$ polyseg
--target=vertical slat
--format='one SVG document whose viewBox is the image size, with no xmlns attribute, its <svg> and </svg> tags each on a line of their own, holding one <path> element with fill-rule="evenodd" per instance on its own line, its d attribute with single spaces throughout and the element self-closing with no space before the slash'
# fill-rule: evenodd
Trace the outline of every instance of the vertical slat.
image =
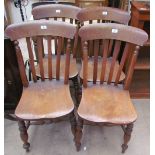
<svg viewBox="0 0 155 155">
<path fill-rule="evenodd" d="M 95 40 L 94 45 L 94 62 L 93 75 L 93 83 L 96 84 L 97 77 L 98 65 L 98 59 L 99 45 L 99 40 Z"/>
<path fill-rule="evenodd" d="M 57 53 L 57 37 L 54 37 L 55 50 L 55 56 Z M 54 20 L 57 20 L 57 17 L 54 17 Z"/>
<path fill-rule="evenodd" d="M 57 54 L 56 67 L 56 80 L 59 80 L 60 78 L 60 65 L 61 51 L 61 45 L 62 41 L 61 43 L 62 39 L 62 38 L 59 37 L 58 40 L 58 47 Z"/>
<path fill-rule="evenodd" d="M 37 42 L 38 52 L 39 64 L 40 70 L 41 80 L 44 81 L 44 70 L 43 63 L 43 59 L 42 52 L 43 54 L 42 50 L 43 52 L 42 46 L 43 48 L 42 43 L 42 37 L 38 36 L 40 37 L 37 37 Z"/>
<path fill-rule="evenodd" d="M 37 80 L 36 73 L 34 65 L 34 58 L 33 54 L 32 49 L 30 38 L 31 37 L 27 37 L 26 39 L 27 45 L 29 56 L 29 60 L 32 74 L 33 78 L 33 81 L 36 82 Z"/>
<path fill-rule="evenodd" d="M 111 56 L 113 43 L 113 40 L 110 40 L 108 52 L 108 56 Z"/>
<path fill-rule="evenodd" d="M 117 58 L 120 50 L 121 41 L 118 41 L 118 39 L 115 43 L 114 51 L 111 65 L 110 70 L 108 81 L 107 83 L 110 84 L 112 80 L 114 69 L 116 61 Z"/>
<path fill-rule="evenodd" d="M 100 84 L 103 84 L 105 76 L 106 66 L 107 57 L 108 51 L 109 40 L 103 40 L 102 46 L 103 45 L 104 46 L 103 51 L 103 53 L 102 66 L 100 79 Z"/>
<path fill-rule="evenodd" d="M 71 17 L 70 22 L 72 25 L 73 23 L 73 19 Z"/>
<path fill-rule="evenodd" d="M 22 82 L 24 87 L 28 87 L 29 83 L 27 79 L 27 78 L 26 74 L 25 69 L 23 58 L 19 45 L 19 42 L 18 41 L 14 41 L 14 42 L 16 53 L 18 64 L 19 69 Z"/>
<path fill-rule="evenodd" d="M 67 41 L 66 57 L 65 66 L 65 71 L 64 84 L 68 84 L 69 79 L 69 75 L 70 63 L 70 53 L 71 45 L 71 41 L 69 38 Z"/>
<path fill-rule="evenodd" d="M 57 37 L 54 37 L 55 50 L 55 56 L 57 53 L 58 48 L 57 45 Z"/>
<path fill-rule="evenodd" d="M 64 54 L 64 38 L 62 36 L 62 45 L 61 43 L 62 49 L 61 47 L 62 51 L 61 50 L 62 53 L 60 54 Z M 65 22 L 65 17 L 62 17 L 62 21 Z"/>
<path fill-rule="evenodd" d="M 48 45 L 48 74 L 49 80 L 52 80 L 52 52 L 51 48 L 52 50 L 51 45 L 51 38 L 49 35 L 48 38 L 47 45 L 48 43 L 47 47 Z"/>
<path fill-rule="evenodd" d="M 129 43 L 126 43 L 125 48 L 123 52 L 123 53 L 120 64 L 119 68 L 117 72 L 115 83 L 115 86 L 118 86 L 116 85 L 120 82 L 119 81 L 123 67 L 125 63 L 126 58 L 127 58 L 128 53 L 129 49 L 128 51 L 129 45 Z"/>
<path fill-rule="evenodd" d="M 73 58 L 76 58 L 76 53 L 78 42 L 78 26 L 77 28 L 74 39 L 73 50 Z"/>
<path fill-rule="evenodd" d="M 135 66 L 138 54 L 138 52 L 140 48 L 139 46 L 136 46 L 136 48 L 133 54 L 132 55 L 131 61 L 129 67 L 125 81 L 124 85 L 124 89 L 127 90 L 128 90 L 132 79 L 132 77 L 134 70 L 134 66 Z"/>
<path fill-rule="evenodd" d="M 62 21 L 65 22 L 65 17 L 62 17 Z"/>
<path fill-rule="evenodd" d="M 79 23 L 80 24 L 78 20 L 76 18 L 75 21 L 75 25 L 77 25 Z"/>
<path fill-rule="evenodd" d="M 85 40 L 83 48 L 83 85 L 86 89 L 87 85 L 87 81 L 88 69 L 88 44 Z"/>
<path fill-rule="evenodd" d="M 94 22 L 91 20 L 89 20 L 89 24 L 92 24 Z"/>
<path fill-rule="evenodd" d="M 57 20 L 57 17 L 54 17 L 54 20 Z"/>
<path fill-rule="evenodd" d="M 93 54 L 93 40 L 90 40 L 89 43 L 89 48 L 88 55 L 91 57 Z"/>
<path fill-rule="evenodd" d="M 43 37 L 41 37 L 41 41 L 42 49 L 42 56 L 44 57 L 45 56 L 44 49 Z"/>
</svg>

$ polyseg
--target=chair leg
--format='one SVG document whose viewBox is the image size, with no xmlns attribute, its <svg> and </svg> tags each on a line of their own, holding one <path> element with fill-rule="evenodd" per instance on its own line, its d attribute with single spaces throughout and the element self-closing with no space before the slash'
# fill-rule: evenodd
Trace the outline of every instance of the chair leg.
<svg viewBox="0 0 155 155">
<path fill-rule="evenodd" d="M 75 78 L 74 76 L 73 83 L 75 91 L 76 105 L 77 108 L 79 105 L 79 98 L 78 100 L 79 94 L 78 96 L 79 89 L 78 76 L 76 76 Z"/>
<path fill-rule="evenodd" d="M 74 142 L 75 140 L 76 128 L 77 124 L 76 121 L 76 117 L 74 113 L 74 110 L 70 115 L 70 120 L 71 126 L 71 130 L 74 137 Z"/>
<path fill-rule="evenodd" d="M 28 136 L 27 129 L 25 125 L 25 122 L 23 121 L 18 121 L 18 123 L 20 134 L 21 140 L 24 142 L 23 147 L 26 151 L 27 152 L 29 152 L 30 144 L 29 142 L 28 144 Z"/>
<path fill-rule="evenodd" d="M 133 127 L 133 123 L 130 123 L 130 125 L 129 123 L 125 129 L 124 136 L 124 143 L 122 145 L 122 153 L 126 153 L 125 152 L 128 147 L 128 145 L 127 145 L 131 137 L 131 135 Z"/>
<path fill-rule="evenodd" d="M 76 150 L 79 151 L 80 151 L 81 147 L 82 131 L 83 127 L 83 120 L 80 118 L 78 118 L 76 131 L 75 142 Z"/>
</svg>

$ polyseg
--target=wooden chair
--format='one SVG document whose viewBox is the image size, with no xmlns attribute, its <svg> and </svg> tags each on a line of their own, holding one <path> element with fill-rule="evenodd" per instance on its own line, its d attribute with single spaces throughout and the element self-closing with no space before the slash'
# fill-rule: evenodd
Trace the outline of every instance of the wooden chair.
<svg viewBox="0 0 155 155">
<path fill-rule="evenodd" d="M 78 78 L 77 80 L 78 71 L 76 61 L 77 52 L 78 36 L 78 24 L 77 15 L 78 13 L 81 9 L 75 6 L 59 4 L 53 4 L 49 5 L 41 5 L 36 7 L 32 10 L 32 14 L 34 18 L 34 20 L 39 20 L 43 19 L 50 20 L 54 19 L 55 20 L 60 20 L 64 22 L 69 22 L 72 24 L 76 24 L 77 26 L 76 34 L 75 35 L 74 40 L 76 41 L 72 42 L 71 49 L 72 54 L 71 57 L 71 63 L 70 68 L 69 77 L 73 82 L 75 90 L 75 95 L 77 100 L 78 92 Z M 65 56 L 64 49 L 62 49 L 62 53 L 61 62 L 60 67 L 61 65 L 60 78 L 64 79 L 65 65 Z M 45 78 L 49 78 L 48 75 L 47 64 L 47 55 L 45 55 L 43 61 L 45 73 Z M 56 37 L 55 37 L 51 40 L 53 40 L 55 47 L 55 54 L 57 54 L 58 46 L 57 47 L 58 42 L 58 38 Z M 36 73 L 38 77 L 40 77 L 39 66 L 38 64 L 35 68 L 36 68 Z M 56 78 L 56 72 L 57 71 L 53 70 L 53 78 Z M 62 42 L 62 46 L 64 46 L 65 48 L 66 43 L 63 38 Z M 53 63 L 56 64 L 55 62 L 56 60 L 56 56 L 53 56 Z M 36 50 L 37 52 L 37 46 L 35 46 Z M 34 42 L 36 42 L 35 40 Z"/>
<path fill-rule="evenodd" d="M 118 125 L 122 126 L 124 133 L 124 142 L 122 146 L 122 152 L 124 153 L 128 146 L 128 143 L 130 139 L 133 125 L 137 118 L 137 114 L 135 109 L 130 98 L 128 89 L 132 78 L 134 66 L 136 62 L 137 55 L 139 50 L 139 46 L 141 46 L 147 41 L 148 37 L 147 33 L 140 29 L 129 26 L 119 24 L 109 23 L 97 24 L 93 24 L 84 26 L 80 28 L 79 33 L 83 43 L 83 75 L 83 87 L 82 98 L 77 112 L 78 114 L 78 118 L 75 143 L 78 151 L 80 150 L 82 134 L 82 129 L 84 124 L 103 125 L 111 126 L 114 125 Z M 88 46 L 88 41 L 95 40 L 95 55 L 93 61 L 94 61 L 93 78 L 93 82 L 88 82 L 88 52 L 89 54 Z M 125 80 L 122 84 L 119 84 L 119 81 L 121 74 L 122 69 L 127 58 L 129 44 L 135 44 L 136 46 L 135 51 L 133 51 L 129 69 L 128 70 Z M 108 51 L 108 46 L 111 40 L 115 40 L 115 43 L 110 70 L 107 82 L 105 82 L 105 73 Z M 102 53 L 103 54 L 102 61 L 102 67 L 100 75 L 100 81 L 97 81 L 97 73 L 99 46 L 99 40 L 102 40 L 103 44 L 103 48 Z M 125 45 L 119 68 L 116 74 L 116 78 L 113 84 L 112 81 L 114 74 L 114 69 L 119 53 L 122 42 L 126 44 Z"/>
<path fill-rule="evenodd" d="M 93 7 L 91 8 L 85 8 L 80 11 L 77 16 L 77 17 L 80 22 L 80 24 L 81 26 L 89 24 L 100 23 L 118 23 L 127 25 L 130 19 L 130 14 L 127 12 L 119 9 L 107 7 Z M 93 59 L 95 55 L 95 43 L 91 40 L 89 40 L 88 43 L 89 53 L 88 53 L 91 58 L 88 62 L 88 78 L 87 76 L 88 81 L 93 81 L 93 76 L 92 72 L 95 64 L 93 64 Z M 114 42 L 112 41 L 111 41 L 108 47 L 108 55 L 109 59 L 107 59 L 107 63 L 106 67 L 105 76 L 104 80 L 107 81 L 108 79 L 108 75 L 110 70 L 110 66 L 112 61 L 111 55 L 112 57 L 112 50 L 114 46 Z M 100 40 L 100 42 L 99 46 L 100 50 L 99 54 L 101 57 L 97 57 L 99 58 L 98 63 L 98 76 L 97 81 L 100 81 L 99 75 L 101 71 L 102 61 L 102 42 Z M 112 80 L 113 83 L 115 80 L 117 71 L 119 67 L 119 61 L 117 61 L 114 70 L 114 74 Z M 125 78 L 125 74 L 122 72 L 121 74 L 120 81 L 123 81 Z M 83 79 L 83 64 L 80 73 L 80 78 Z"/>
<path fill-rule="evenodd" d="M 76 32 L 76 27 L 71 24 L 54 21 L 32 21 L 25 23 L 11 25 L 7 27 L 5 32 L 8 37 L 14 42 L 20 73 L 21 79 L 24 87 L 22 95 L 20 100 L 15 111 L 15 114 L 17 118 L 19 126 L 20 135 L 23 142 L 23 146 L 26 151 L 29 151 L 30 144 L 28 142 L 28 136 L 27 129 L 30 124 L 41 124 L 60 121 L 66 119 L 70 119 L 73 136 L 75 134 L 76 120 L 73 112 L 74 106 L 70 93 L 68 81 L 69 81 L 70 58 L 71 44 L 71 40 L 73 39 Z M 21 38 L 26 38 L 27 47 L 29 56 L 31 71 L 32 69 L 33 81 L 29 82 L 27 78 L 24 65 L 23 56 L 17 40 Z M 39 65 L 40 69 L 41 80 L 37 80 L 36 70 L 34 64 L 34 56 L 32 46 L 32 37 L 36 37 L 37 41 Z M 43 51 L 42 40 L 45 35 L 47 37 L 48 53 L 48 73 L 49 79 L 45 79 L 45 71 L 43 65 L 43 57 L 42 53 Z M 60 68 L 62 45 L 62 39 L 67 40 L 67 47 L 65 51 L 66 52 L 65 59 L 65 69 L 63 81 L 60 77 L 60 72 L 61 68 Z M 53 62 L 52 50 L 51 41 L 52 37 L 58 37 L 58 47 L 56 61 L 56 66 Z M 53 67 L 56 67 L 56 79 L 53 79 Z"/>
</svg>

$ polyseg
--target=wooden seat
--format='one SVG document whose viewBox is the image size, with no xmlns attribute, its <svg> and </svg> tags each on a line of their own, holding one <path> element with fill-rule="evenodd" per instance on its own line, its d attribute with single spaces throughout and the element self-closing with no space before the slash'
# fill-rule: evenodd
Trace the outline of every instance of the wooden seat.
<svg viewBox="0 0 155 155">
<path fill-rule="evenodd" d="M 129 91 L 125 90 L 123 90 L 123 86 L 122 85 L 118 85 L 118 87 L 114 87 L 113 85 L 106 85 L 106 84 L 102 86 L 100 84 L 96 85 L 90 84 L 88 90 L 87 88 L 83 88 L 82 97 L 79 108 L 78 109 L 78 114 L 80 117 L 93 122 L 108 122 L 116 124 L 123 124 L 130 123 L 135 121 L 137 117 L 137 114 L 133 105 L 131 101 Z"/>
<path fill-rule="evenodd" d="M 29 87 L 23 89 L 23 92 L 20 100 L 16 109 L 15 114 L 18 117 L 24 119 L 40 119 L 55 118 L 63 116 L 69 114 L 74 108 L 73 102 L 71 98 L 69 87 L 69 85 L 64 85 L 64 83 L 63 81 L 59 81 L 53 80 L 52 82 L 48 80 L 45 80 L 45 82 L 38 81 L 35 85 L 35 83 L 31 83 L 30 82 Z M 59 94 L 59 98 L 58 96 Z"/>
<path fill-rule="evenodd" d="M 72 65 L 70 65 L 70 68 L 69 77 L 72 78 L 76 76 L 77 76 L 78 72 L 77 66 L 76 63 L 76 59 L 71 59 L 70 62 Z M 62 55 L 61 57 L 60 68 L 61 68 L 60 75 L 60 79 L 63 79 L 64 78 L 65 68 L 65 59 L 66 55 Z M 43 59 L 44 68 L 44 72 L 45 78 L 49 78 L 48 73 L 48 60 L 46 55 Z M 53 55 L 53 78 L 56 78 L 56 57 L 57 56 Z M 39 78 L 40 76 L 40 72 L 39 65 L 36 65 L 35 67 L 36 71 L 36 74 Z"/>
<path fill-rule="evenodd" d="M 20 76 L 24 87 L 22 95 L 15 111 L 15 113 L 18 122 L 21 140 L 24 142 L 23 146 L 28 152 L 30 145 L 28 141 L 28 135 L 27 130 L 29 126 L 34 123 L 39 125 L 48 122 L 54 122 L 66 120 L 70 120 L 71 130 L 75 137 L 76 123 L 76 119 L 74 113 L 74 104 L 70 95 L 69 82 L 70 57 L 71 47 L 71 42 L 72 42 L 76 32 L 76 26 L 68 23 L 55 21 L 47 21 L 35 21 L 27 22 L 16 24 L 11 25 L 6 28 L 5 34 L 13 41 L 15 46 L 18 64 L 20 72 Z M 29 82 L 27 78 L 26 72 L 23 59 L 24 52 L 28 52 L 30 66 L 32 73 L 33 81 Z M 38 61 L 39 70 L 40 76 L 40 80 L 38 80 L 37 75 L 37 69 L 35 68 L 34 53 L 32 43 L 33 43 L 32 38 L 36 38 Z M 53 36 L 58 38 L 58 46 L 57 55 L 53 56 L 52 53 L 52 40 Z M 47 48 L 48 54 L 46 59 L 48 64 L 44 67 L 44 58 L 43 54 L 44 44 L 43 39 L 45 36 L 47 39 Z M 64 66 L 64 75 L 61 75 L 61 55 L 62 47 L 66 52 L 63 64 Z M 21 51 L 18 40 L 22 38 L 27 46 L 27 50 Z M 64 48 L 60 45 L 63 39 L 66 40 L 66 47 Z M 55 80 L 54 75 L 56 74 L 56 78 Z M 48 74 L 48 79 L 45 78 Z M 45 68 L 47 72 L 45 75 Z M 53 74 L 54 70 L 56 73 Z M 63 78 L 60 76 L 64 76 Z"/>
<path fill-rule="evenodd" d="M 79 35 L 82 41 L 83 59 L 83 81 L 82 98 L 78 110 L 77 109 L 78 117 L 75 143 L 78 152 L 81 146 L 82 130 L 84 124 L 102 125 L 106 126 L 119 125 L 121 126 L 124 132 L 124 142 L 122 145 L 122 152 L 123 154 L 128 147 L 128 143 L 130 139 L 133 125 L 137 118 L 137 114 L 133 104 L 132 103 L 128 89 L 132 78 L 134 67 L 140 46 L 144 44 L 148 38 L 147 32 L 133 27 L 120 24 L 108 23 L 98 23 L 82 26 L 79 30 Z M 130 44 L 136 45 L 135 51 L 131 52 L 131 60 L 128 69 L 126 73 L 125 80 L 119 84 L 122 77 L 122 71 L 128 55 Z M 88 41 L 94 41 L 94 56 L 92 60 L 93 66 L 92 64 L 93 71 L 89 72 L 89 51 L 89 47 Z M 111 41 L 115 44 L 112 53 L 113 53 L 111 58 L 108 57 L 109 48 L 109 44 Z M 102 43 L 102 59 L 99 54 L 100 51 L 99 44 Z M 122 50 L 122 54 L 120 57 L 120 63 L 118 66 L 118 56 Z M 124 47 L 123 49 L 120 48 L 123 42 Z M 92 81 L 89 81 L 90 75 L 91 74 Z M 110 63 L 110 67 L 107 67 L 109 64 Z M 100 70 L 100 73 L 97 72 Z"/>
<path fill-rule="evenodd" d="M 87 80 L 89 81 L 93 81 L 93 71 L 94 63 L 93 58 L 89 58 L 88 63 L 88 71 Z M 106 67 L 105 76 L 105 81 L 108 81 L 108 77 L 110 70 L 111 63 L 112 61 L 112 57 L 111 57 L 107 59 Z M 100 56 L 98 59 L 98 68 L 97 77 L 97 81 L 100 81 L 100 77 L 102 65 L 102 59 Z M 115 65 L 114 71 L 113 75 L 112 82 L 115 82 L 116 77 L 119 67 L 119 62 L 117 61 Z M 120 79 L 120 82 L 124 80 L 125 79 L 125 75 L 124 72 L 121 72 L 121 75 L 119 81 Z M 82 63 L 82 67 L 80 71 L 80 76 L 83 80 L 83 65 Z"/>
<path fill-rule="evenodd" d="M 89 8 L 85 8 L 80 11 L 77 16 L 77 17 L 80 22 L 81 26 L 90 24 L 99 23 L 109 23 L 113 22 L 114 23 L 118 23 L 127 25 L 130 19 L 130 14 L 127 12 L 119 9 L 107 7 L 95 7 L 91 8 L 91 7 Z M 91 40 L 89 41 L 88 42 L 89 46 L 88 47 L 88 53 L 90 58 L 88 61 L 88 79 L 89 81 L 93 81 L 92 75 L 93 67 L 92 60 L 92 56 L 94 56 L 94 44 L 92 40 Z M 107 76 L 109 73 L 111 63 L 111 58 L 108 59 L 107 62 L 105 76 L 105 81 L 108 81 Z M 109 47 L 108 57 L 111 57 L 112 55 L 112 50 L 114 42 L 110 41 L 108 49 Z M 116 74 L 118 67 L 119 69 L 119 63 L 117 60 L 117 65 L 115 66 L 114 77 L 115 79 L 115 72 Z M 98 74 L 100 74 L 101 70 L 101 64 L 99 59 L 98 68 Z M 124 80 L 125 79 L 125 75 L 122 70 L 120 81 Z M 82 67 L 80 71 L 80 78 L 83 79 L 83 64 Z M 100 47 L 101 51 L 99 53 L 100 56 L 102 56 L 102 47 L 101 49 Z M 99 45 L 101 48 L 102 44 L 99 44 Z M 112 79 L 112 82 L 114 82 L 114 79 Z M 96 80 L 99 81 L 99 78 Z M 98 75 L 97 77 L 99 77 Z"/>
</svg>

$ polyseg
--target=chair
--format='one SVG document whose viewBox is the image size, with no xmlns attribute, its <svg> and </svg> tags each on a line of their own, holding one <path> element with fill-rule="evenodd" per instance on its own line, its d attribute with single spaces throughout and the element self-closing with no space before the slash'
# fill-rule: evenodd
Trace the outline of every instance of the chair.
<svg viewBox="0 0 155 155">
<path fill-rule="evenodd" d="M 69 81 L 69 74 L 71 42 L 76 32 L 76 27 L 71 24 L 54 21 L 32 21 L 27 23 L 15 24 L 11 25 L 6 28 L 5 34 L 13 41 L 15 46 L 18 64 L 20 72 L 20 76 L 24 87 L 21 98 L 16 108 L 15 112 L 18 122 L 21 139 L 24 143 L 23 146 L 26 151 L 29 151 L 30 144 L 28 142 L 28 135 L 27 130 L 30 124 L 40 124 L 56 122 L 68 119 L 70 119 L 72 132 L 74 136 L 75 133 L 76 121 L 73 110 L 74 110 L 74 105 L 70 93 L 68 81 Z M 24 50 L 22 53 L 17 40 L 21 38 L 26 38 L 27 49 L 29 55 L 30 65 L 33 77 L 33 81 L 29 82 L 28 81 L 25 70 L 23 58 Z M 42 40 L 45 35 L 47 37 L 48 53 L 48 73 L 49 79 L 45 79 L 45 74 L 43 65 L 43 57 L 42 53 L 43 51 Z M 36 37 L 38 50 L 38 56 L 39 62 L 38 62 L 40 69 L 41 80 L 37 80 L 36 70 L 34 64 L 34 52 L 32 48 L 32 37 Z M 61 47 L 62 38 L 67 41 L 67 45 L 65 59 L 65 67 L 64 78 L 60 80 L 60 67 L 61 57 L 62 45 Z M 53 63 L 53 59 L 51 47 L 51 38 L 58 36 L 58 47 L 56 61 L 56 66 Z M 53 79 L 53 68 L 56 67 L 56 75 L 56 79 Z"/>
<path fill-rule="evenodd" d="M 127 25 L 130 19 L 130 14 L 127 12 L 119 9 L 107 7 L 93 7 L 91 8 L 85 8 L 80 11 L 77 16 L 77 17 L 80 22 L 80 24 L 81 26 L 89 24 L 100 23 L 118 23 Z M 91 40 L 89 40 L 88 43 L 89 53 L 88 53 L 91 58 L 88 62 L 88 78 L 87 76 L 88 81 L 93 81 L 93 76 L 92 72 L 95 64 L 93 64 L 94 53 L 95 49 L 94 42 Z M 107 62 L 105 74 L 105 79 L 103 80 L 107 81 L 108 79 L 108 75 L 110 70 L 110 66 L 112 61 L 111 57 L 112 53 L 112 50 L 114 46 L 114 42 L 112 41 L 110 41 L 110 43 L 108 47 L 108 55 L 109 59 L 107 59 Z M 101 40 L 99 46 L 100 50 L 99 54 L 101 57 L 98 57 L 98 76 L 97 81 L 99 81 L 100 80 L 99 75 L 101 71 L 102 62 L 102 43 Z M 117 61 L 114 70 L 114 76 L 113 74 L 112 83 L 115 80 L 117 71 L 119 67 L 119 61 Z M 120 81 L 123 81 L 125 78 L 125 74 L 122 72 L 121 74 Z M 80 73 L 80 78 L 83 79 L 83 64 Z"/>
<path fill-rule="evenodd" d="M 122 146 L 122 154 L 127 149 L 133 127 L 133 123 L 137 120 L 137 114 L 135 109 L 130 98 L 129 91 L 128 91 L 132 77 L 133 73 L 134 66 L 136 62 L 137 55 L 140 47 L 147 41 L 148 37 L 147 33 L 140 29 L 129 26 L 119 24 L 109 23 L 101 23 L 103 24 L 95 23 L 97 24 L 92 24 L 81 27 L 79 31 L 79 36 L 81 37 L 83 44 L 83 81 L 82 98 L 78 110 L 77 109 L 78 117 L 76 134 L 75 143 L 78 152 L 80 150 L 82 134 L 83 125 L 87 124 L 94 125 L 107 125 L 105 126 L 120 125 L 124 132 L 124 142 Z M 95 65 L 93 71 L 93 82 L 88 82 L 88 52 L 89 54 L 88 45 L 88 41 L 93 40 L 95 41 L 95 55 L 93 60 Z M 130 44 L 136 45 L 135 51 L 132 52 L 130 65 L 128 71 L 126 75 L 125 81 L 119 84 L 119 79 L 125 62 L 127 58 L 128 48 Z M 105 82 L 105 71 L 107 62 L 108 46 L 111 40 L 115 40 L 115 43 L 113 55 L 107 82 Z M 98 59 L 99 48 L 97 48 L 100 40 L 102 40 L 103 44 L 103 48 L 102 53 L 103 53 L 102 62 L 102 67 L 100 75 L 100 81 L 97 81 L 97 71 Z M 112 79 L 114 75 L 114 67 L 116 64 L 120 50 L 121 43 L 125 43 L 125 45 L 118 70 L 116 76 L 114 83 L 112 83 Z"/>
<path fill-rule="evenodd" d="M 73 82 L 73 83 L 75 90 L 75 95 L 77 100 L 78 93 L 78 78 L 77 80 L 78 71 L 76 63 L 77 51 L 78 37 L 78 33 L 77 14 L 81 9 L 75 6 L 59 4 L 52 4 L 50 5 L 43 5 L 35 7 L 32 11 L 32 14 L 34 18 L 34 20 L 39 20 L 43 19 L 52 20 L 52 19 L 56 20 L 60 20 L 64 22 L 69 22 L 72 24 L 76 24 L 77 26 L 77 30 L 74 39 L 75 39 L 74 44 L 72 41 L 72 46 L 71 44 L 72 50 L 71 61 L 69 77 Z M 60 78 L 62 78 L 64 77 L 65 67 L 65 55 L 64 51 L 62 51 L 61 64 Z M 47 64 L 47 55 L 45 55 L 43 61 L 45 73 L 45 78 L 49 78 L 48 75 Z M 55 37 L 51 40 L 53 40 L 55 49 L 55 56 L 56 54 L 58 49 L 57 46 L 58 39 L 59 38 Z M 40 76 L 39 67 L 37 64 L 36 69 L 36 73 L 39 78 Z M 66 47 L 66 43 L 63 38 L 62 42 L 62 46 Z M 56 78 L 56 73 L 54 69 L 53 72 L 53 78 Z M 57 58 L 53 56 L 54 60 L 53 58 L 54 65 Z M 36 51 L 37 51 L 37 47 L 35 46 L 36 47 Z M 64 50 L 63 48 L 62 50 Z M 35 40 L 34 41 L 35 43 Z M 37 55 L 36 56 L 37 58 Z"/>
</svg>

